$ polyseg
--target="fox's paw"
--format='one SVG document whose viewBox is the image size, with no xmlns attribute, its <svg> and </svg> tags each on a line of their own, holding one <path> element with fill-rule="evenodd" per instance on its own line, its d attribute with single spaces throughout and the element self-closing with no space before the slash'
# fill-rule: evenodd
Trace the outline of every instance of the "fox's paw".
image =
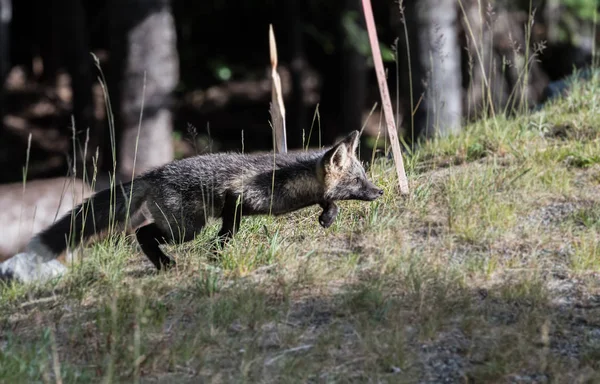
<svg viewBox="0 0 600 384">
<path fill-rule="evenodd" d="M 162 260 L 161 263 L 161 270 L 169 270 L 175 268 L 176 264 L 175 260 L 171 258 L 167 258 L 169 259 Z"/>
<path fill-rule="evenodd" d="M 338 206 L 333 203 L 332 203 L 328 205 L 326 209 L 324 209 L 322 213 L 319 217 L 319 221 L 320 225 L 324 228 L 327 228 L 331 226 L 335 220 L 337 216 L 338 212 Z"/>
</svg>

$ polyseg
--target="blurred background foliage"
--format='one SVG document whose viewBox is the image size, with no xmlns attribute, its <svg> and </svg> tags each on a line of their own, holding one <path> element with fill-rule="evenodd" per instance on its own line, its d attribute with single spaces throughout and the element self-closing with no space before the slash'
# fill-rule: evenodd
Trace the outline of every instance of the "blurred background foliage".
<svg viewBox="0 0 600 384">
<path fill-rule="evenodd" d="M 287 112 L 289 147 L 329 144 L 348 131 L 365 127 L 366 137 L 380 134 L 380 109 L 366 120 L 379 97 L 360 0 L 240 0 L 236 1 L 148 0 L 102 0 L 87 2 L 80 0 L 0 0 L 0 8 L 12 10 L 10 20 L 1 27 L 4 86 L 0 103 L 3 122 L 0 132 L 0 162 L 5 170 L 0 182 L 20 180 L 30 132 L 33 136 L 30 154 L 32 177 L 64 175 L 72 162 L 72 121 L 76 122 L 80 142 L 85 141 L 85 129 L 90 128 L 90 142 L 100 146 L 101 169 L 112 170 L 108 122 L 96 68 L 88 52 L 96 54 L 106 75 L 115 117 L 115 140 L 126 143 L 128 130 L 138 129 L 132 122 L 139 113 L 141 88 L 133 79 L 153 67 L 157 76 L 148 78 L 146 99 L 159 100 L 157 109 L 169 111 L 171 123 L 155 122 L 153 127 L 163 127 L 174 140 L 149 139 L 143 150 L 165 145 L 174 147 L 173 154 L 166 153 L 163 160 L 216 150 L 241 150 L 243 134 L 245 150 L 269 150 L 272 144 L 268 110 L 270 100 L 268 28 L 272 22 L 276 34 Z M 460 88 L 444 97 L 463 100 L 454 113 L 462 121 L 499 113 L 520 113 L 535 108 L 557 92 L 550 85 L 569 76 L 574 70 L 588 68 L 596 48 L 596 0 L 456 0 L 422 1 L 372 0 L 379 38 L 400 131 L 408 138 L 427 137 L 430 128 L 443 132 L 444 127 L 424 128 L 436 107 L 431 104 L 428 88 L 427 50 L 446 50 L 437 58 L 443 67 L 449 61 L 457 61 L 456 72 L 443 78 L 456 77 Z M 159 85 L 162 72 L 176 81 L 163 90 Z M 163 32 L 134 34 L 142 23 L 159 23 L 145 31 Z M 161 24 L 155 16 L 164 10 L 174 19 Z M 136 63 L 132 47 L 140 47 L 142 62 Z M 175 32 L 175 47 L 168 49 L 170 28 Z M 130 151 L 125 144 L 119 150 L 124 160 Z M 316 132 L 309 143 L 304 143 L 311 128 Z M 411 107 L 408 78 L 414 87 Z M 149 125 L 142 134 L 158 130 Z M 77 83 L 76 73 L 88 79 Z M 88 106 L 94 113 L 77 112 Z M 413 67 L 408 66 L 409 49 Z"/>
</svg>

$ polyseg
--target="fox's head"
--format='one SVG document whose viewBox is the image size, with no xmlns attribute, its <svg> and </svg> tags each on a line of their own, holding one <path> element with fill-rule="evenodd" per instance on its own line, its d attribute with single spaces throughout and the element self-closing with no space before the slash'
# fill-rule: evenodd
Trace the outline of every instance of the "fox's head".
<svg viewBox="0 0 600 384">
<path fill-rule="evenodd" d="M 322 161 L 323 180 L 326 200 L 356 200 L 373 201 L 382 195 L 383 191 L 372 183 L 368 178 L 363 167 L 356 154 L 359 142 L 359 131 L 354 131 L 344 139 L 335 145 L 324 154 Z"/>
</svg>

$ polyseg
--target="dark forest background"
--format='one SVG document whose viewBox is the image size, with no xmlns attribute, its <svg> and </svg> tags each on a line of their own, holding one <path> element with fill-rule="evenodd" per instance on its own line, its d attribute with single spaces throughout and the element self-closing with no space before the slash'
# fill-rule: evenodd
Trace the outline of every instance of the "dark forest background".
<svg viewBox="0 0 600 384">
<path fill-rule="evenodd" d="M 287 115 L 288 147 L 328 145 L 342 134 L 362 127 L 379 96 L 360 0 L 319 1 L 313 0 L 247 1 L 135 0 L 0 0 L 0 73 L 2 77 L 0 143 L 0 182 L 21 181 L 25 164 L 29 179 L 65 175 L 75 168 L 80 176 L 84 165 L 103 174 L 116 168 L 122 178 L 133 172 L 133 155 L 137 146 L 135 174 L 175 158 L 212 151 L 272 149 L 269 107 L 271 92 L 269 76 L 268 28 L 272 22 L 277 39 Z M 523 113 L 535 108 L 561 90 L 561 80 L 592 64 L 596 37 L 594 0 L 495 0 L 427 0 L 411 1 L 373 0 L 374 12 L 398 124 L 408 149 L 420 139 L 453 132 L 467 121 L 491 115 Z M 380 112 L 377 108 L 366 124 L 365 137 L 377 136 L 380 129 Z M 105 85 L 111 101 L 107 114 L 104 96 Z M 314 123 L 310 144 L 305 142 Z M 114 117 L 114 138 L 109 128 Z"/>
</svg>

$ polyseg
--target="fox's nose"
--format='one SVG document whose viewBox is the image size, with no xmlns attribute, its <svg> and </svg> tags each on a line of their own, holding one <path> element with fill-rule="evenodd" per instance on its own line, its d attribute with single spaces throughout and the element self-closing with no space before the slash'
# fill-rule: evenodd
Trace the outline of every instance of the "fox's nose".
<svg viewBox="0 0 600 384">
<path fill-rule="evenodd" d="M 384 191 L 381 189 L 379 189 L 377 193 L 380 197 L 381 196 L 384 194 Z"/>
</svg>

